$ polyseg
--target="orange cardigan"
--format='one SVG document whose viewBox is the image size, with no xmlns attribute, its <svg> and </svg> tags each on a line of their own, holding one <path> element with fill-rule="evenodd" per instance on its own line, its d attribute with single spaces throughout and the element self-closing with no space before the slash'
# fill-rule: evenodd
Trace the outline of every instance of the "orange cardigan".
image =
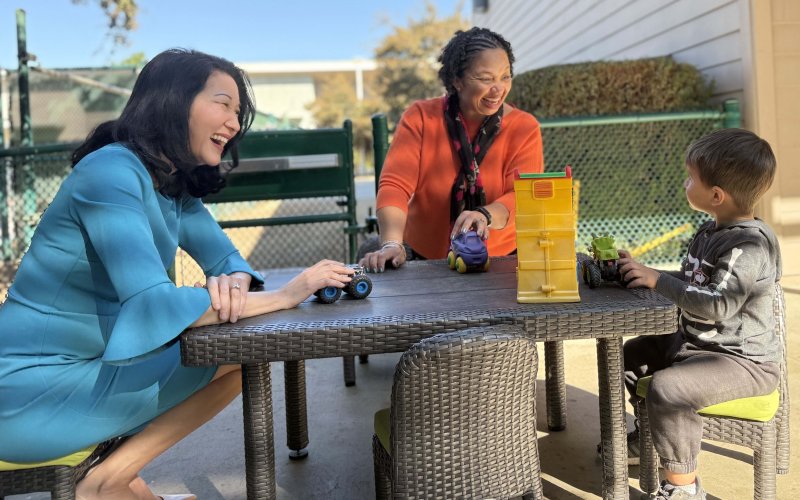
<svg viewBox="0 0 800 500">
<path fill-rule="evenodd" d="M 450 143 L 444 119 L 442 97 L 414 102 L 403 115 L 394 134 L 381 174 L 376 204 L 377 210 L 390 205 L 407 212 L 404 240 L 417 252 L 427 258 L 445 258 L 449 249 L 451 189 L 460 168 L 459 160 Z M 506 228 L 491 230 L 487 245 L 490 256 L 508 255 L 516 248 L 515 204 L 513 181 L 515 169 L 527 173 L 543 172 L 543 155 L 541 131 L 538 121 L 528 113 L 515 108 L 504 115 L 500 132 L 480 165 L 480 174 L 483 182 L 487 203 L 499 202 L 506 206 L 510 215 Z"/>
</svg>

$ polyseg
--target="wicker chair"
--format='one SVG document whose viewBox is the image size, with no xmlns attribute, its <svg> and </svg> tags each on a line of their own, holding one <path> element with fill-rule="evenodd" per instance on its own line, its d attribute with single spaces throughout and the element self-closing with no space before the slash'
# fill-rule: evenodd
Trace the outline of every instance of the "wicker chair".
<svg viewBox="0 0 800 500">
<path fill-rule="evenodd" d="M 504 326 L 476 328 L 435 336 L 417 343 L 402 355 L 395 372 L 391 408 L 376 413 L 376 433 L 373 438 L 376 498 L 506 498 L 523 495 L 527 498 L 542 498 L 542 490 L 536 432 L 535 387 L 538 357 L 535 342 L 524 337 L 518 327 Z"/>
<path fill-rule="evenodd" d="M 785 319 L 785 305 L 783 291 L 780 284 L 776 284 L 776 291 L 773 307 L 777 332 L 782 340 L 783 354 L 781 365 L 781 378 L 779 390 L 779 404 L 772 418 L 763 422 L 729 416 L 733 412 L 719 411 L 720 404 L 699 411 L 703 416 L 703 438 L 746 447 L 753 449 L 754 480 L 754 499 L 776 499 L 776 474 L 788 474 L 789 464 L 789 409 L 788 371 L 786 361 L 787 345 Z M 638 404 L 638 413 L 640 421 L 640 486 L 643 492 L 650 493 L 658 488 L 658 456 L 653 445 L 646 406 L 643 399 Z"/>
<path fill-rule="evenodd" d="M 0 462 L 0 500 L 7 496 L 21 494 L 37 492 L 49 492 L 53 500 L 75 500 L 75 486 L 83 477 L 89 468 L 106 458 L 125 438 L 116 438 L 73 454 L 53 460 L 39 466 L 26 467 L 22 465 L 11 464 L 6 462 Z"/>
</svg>

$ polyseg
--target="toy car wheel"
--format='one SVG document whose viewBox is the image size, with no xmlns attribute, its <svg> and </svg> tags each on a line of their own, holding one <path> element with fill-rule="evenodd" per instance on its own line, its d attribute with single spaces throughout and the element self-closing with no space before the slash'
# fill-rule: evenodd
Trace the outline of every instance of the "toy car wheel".
<svg viewBox="0 0 800 500">
<path fill-rule="evenodd" d="M 345 288 L 346 293 L 355 299 L 364 299 L 371 293 L 372 287 L 371 279 L 363 275 L 354 277 L 350 283 Z"/>
<path fill-rule="evenodd" d="M 449 251 L 448 253 L 447 260 L 448 265 L 451 270 L 456 268 L 456 259 L 455 255 L 453 251 Z"/>
<path fill-rule="evenodd" d="M 586 262 L 591 262 L 592 258 L 588 255 L 584 253 L 576 252 L 576 272 L 577 278 L 580 282 L 584 274 L 584 267 Z"/>
<path fill-rule="evenodd" d="M 328 304 L 335 302 L 341 297 L 342 290 L 336 287 L 329 286 L 322 289 L 316 292 L 315 295 L 317 295 L 319 301 L 323 303 Z"/>
<path fill-rule="evenodd" d="M 583 275 L 584 281 L 591 289 L 595 288 L 599 286 L 602 280 L 601 271 L 599 267 L 593 262 L 583 262 Z"/>
<path fill-rule="evenodd" d="M 465 262 L 462 257 L 458 256 L 456 259 L 455 267 L 458 272 L 463 274 L 467 272 L 467 266 Z"/>
</svg>

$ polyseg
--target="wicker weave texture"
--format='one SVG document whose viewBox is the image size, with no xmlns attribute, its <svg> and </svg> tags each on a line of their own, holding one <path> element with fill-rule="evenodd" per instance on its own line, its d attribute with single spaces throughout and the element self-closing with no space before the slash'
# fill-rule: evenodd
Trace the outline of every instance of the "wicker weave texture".
<svg viewBox="0 0 800 500">
<path fill-rule="evenodd" d="M 775 418 L 767 422 L 760 422 L 724 417 L 703 417 L 703 438 L 749 448 L 753 451 L 754 479 L 754 499 L 775 499 L 777 494 L 776 473 L 783 474 L 788 473 L 789 454 L 789 424 L 788 373 L 786 357 L 787 350 L 787 340 L 785 320 L 785 301 L 782 287 L 777 283 L 773 305 L 775 327 L 782 344 L 781 379 L 781 402 Z M 640 464 L 640 485 L 645 492 L 651 492 L 656 489 L 658 482 L 657 458 L 650 435 L 646 405 L 641 402 L 638 406 L 641 420 L 640 447 L 643 459 Z"/>
<path fill-rule="evenodd" d="M 274 464 L 274 442 L 270 368 L 268 363 L 243 366 L 243 403 L 245 447 L 246 480 L 248 496 L 248 500 L 272 499 L 276 497 L 275 471 Z"/>
<path fill-rule="evenodd" d="M 391 418 L 392 466 L 390 474 L 394 498 L 507 498 L 529 493 L 542 497 L 536 431 L 535 385 L 538 359 L 535 343 L 524 337 L 520 329 L 508 326 L 491 328 L 476 328 L 423 340 L 404 353 L 397 366 L 392 394 Z"/>
<path fill-rule="evenodd" d="M 125 438 L 117 438 L 102 443 L 82 462 L 75 466 L 51 466 L 0 472 L 0 499 L 10 495 L 38 492 L 50 492 L 52 500 L 75 500 L 75 485 L 86 473 L 89 468 L 108 456 Z"/>
<path fill-rule="evenodd" d="M 402 352 L 418 341 L 433 335 L 498 324 L 516 324 L 524 326 L 527 334 L 538 341 L 552 341 L 667 333 L 675 331 L 677 322 L 674 305 L 652 290 L 624 290 L 616 286 L 593 290 L 581 286 L 581 303 L 516 304 L 516 258 L 493 258 L 491 271 L 465 277 L 451 271 L 443 261 L 411 261 L 402 270 L 373 275 L 373 293 L 365 300 L 341 300 L 328 306 L 310 300 L 291 310 L 277 312 L 265 317 L 248 318 L 233 324 L 216 325 L 187 330 L 181 338 L 183 360 L 186 365 L 201 366 L 295 360 L 362 354 Z"/>
<path fill-rule="evenodd" d="M 287 446 L 290 450 L 299 451 L 307 447 L 309 443 L 307 421 L 305 365 L 305 361 L 286 361 L 284 365 L 285 402 L 286 412 Z"/>
</svg>

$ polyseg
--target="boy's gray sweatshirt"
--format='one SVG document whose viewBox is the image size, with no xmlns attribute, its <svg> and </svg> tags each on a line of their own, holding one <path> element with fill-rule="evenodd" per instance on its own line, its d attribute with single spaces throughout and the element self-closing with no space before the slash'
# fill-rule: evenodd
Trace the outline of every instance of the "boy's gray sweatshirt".
<svg viewBox="0 0 800 500">
<path fill-rule="evenodd" d="M 656 291 L 675 302 L 681 311 L 679 322 L 685 341 L 683 349 L 714 351 L 732 354 L 759 362 L 779 362 L 781 357 L 781 342 L 776 335 L 773 308 L 775 284 L 781 277 L 781 258 L 777 239 L 771 229 L 760 219 L 718 225 L 713 221 L 705 222 L 694 236 L 680 271 L 671 273 L 662 272 L 656 284 Z"/>
</svg>

